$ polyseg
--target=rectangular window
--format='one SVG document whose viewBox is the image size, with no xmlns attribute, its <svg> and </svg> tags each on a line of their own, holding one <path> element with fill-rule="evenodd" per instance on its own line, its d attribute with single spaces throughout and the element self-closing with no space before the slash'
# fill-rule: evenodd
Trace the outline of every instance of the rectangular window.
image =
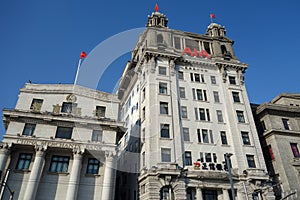
<svg viewBox="0 0 300 200">
<path fill-rule="evenodd" d="M 145 120 L 145 107 L 143 107 L 142 110 L 142 121 Z"/>
<path fill-rule="evenodd" d="M 215 103 L 219 103 L 220 101 L 219 97 L 219 93 L 217 91 L 213 91 L 214 101 Z"/>
<path fill-rule="evenodd" d="M 203 152 L 200 152 L 200 162 L 204 163 L 202 162 L 204 162 L 204 156 Z"/>
<path fill-rule="evenodd" d="M 198 142 L 201 143 L 202 139 L 201 141 L 201 133 L 200 129 L 197 129 Z"/>
<path fill-rule="evenodd" d="M 178 37 L 174 37 L 174 45 L 175 49 L 181 50 L 181 39 Z"/>
<path fill-rule="evenodd" d="M 161 148 L 161 156 L 162 162 L 171 162 L 171 149 L 169 148 Z"/>
<path fill-rule="evenodd" d="M 263 121 L 260 121 L 261 128 L 264 132 L 265 131 L 267 130 L 265 124 L 266 123 L 262 120 Z"/>
<path fill-rule="evenodd" d="M 143 128 L 142 131 L 142 139 L 141 137 L 143 143 L 144 141 L 145 143 L 145 136 L 146 138 L 145 133 L 145 128 Z"/>
<path fill-rule="evenodd" d="M 202 129 L 202 133 L 203 143 L 209 143 L 209 141 L 208 130 L 206 129 Z"/>
<path fill-rule="evenodd" d="M 159 66 L 159 74 L 162 75 L 167 75 L 166 71 L 166 67 Z"/>
<path fill-rule="evenodd" d="M 205 113 L 205 109 L 201 108 L 199 108 L 200 118 L 200 120 L 206 120 Z"/>
<path fill-rule="evenodd" d="M 298 148 L 297 143 L 291 143 L 291 145 L 290 143 L 291 147 L 294 157 L 296 158 L 300 157 L 299 151 Z"/>
<path fill-rule="evenodd" d="M 170 138 L 169 124 L 162 124 L 160 125 L 161 131 L 160 130 L 161 133 L 161 138 Z"/>
<path fill-rule="evenodd" d="M 240 123 L 245 123 L 245 120 L 243 111 L 236 111 L 239 124 Z"/>
<path fill-rule="evenodd" d="M 182 71 L 178 71 L 178 79 L 180 80 L 184 80 L 184 73 Z"/>
<path fill-rule="evenodd" d="M 245 145 L 250 145 L 249 133 L 244 131 L 241 132 L 243 143 Z"/>
<path fill-rule="evenodd" d="M 198 113 L 198 108 L 194 108 L 195 118 L 197 120 L 199 120 Z"/>
<path fill-rule="evenodd" d="M 209 130 L 210 136 L 210 140 L 213 145 L 214 142 L 212 130 Z"/>
<path fill-rule="evenodd" d="M 57 129 L 56 133 L 55 138 L 70 139 L 71 139 L 72 136 L 73 128 L 67 127 L 57 127 Z"/>
<path fill-rule="evenodd" d="M 204 48 L 205 51 L 209 54 L 211 54 L 210 46 L 209 42 L 203 42 Z"/>
<path fill-rule="evenodd" d="M 213 153 L 213 162 L 216 163 L 217 163 L 217 157 L 216 153 Z"/>
<path fill-rule="evenodd" d="M 102 137 L 103 133 L 102 130 L 93 130 L 92 135 L 92 141 L 101 142 L 102 141 Z"/>
<path fill-rule="evenodd" d="M 236 85 L 236 80 L 235 76 L 229 76 L 229 83 L 232 85 Z"/>
<path fill-rule="evenodd" d="M 188 118 L 187 111 L 187 107 L 185 106 L 181 106 L 181 117 L 187 119 Z"/>
<path fill-rule="evenodd" d="M 33 99 L 30 107 L 30 110 L 38 112 L 42 110 L 41 109 L 43 103 L 43 99 Z"/>
<path fill-rule="evenodd" d="M 106 107 L 104 106 L 96 106 L 96 116 L 99 117 L 105 117 Z"/>
<path fill-rule="evenodd" d="M 184 141 L 190 141 L 189 128 L 185 128 L 184 126 L 183 131 L 183 137 Z"/>
<path fill-rule="evenodd" d="M 68 171 L 69 159 L 71 158 L 68 156 L 52 156 L 52 158 L 49 171 L 52 172 L 56 172 L 61 173 L 59 172 L 66 173 Z"/>
<path fill-rule="evenodd" d="M 216 84 L 216 77 L 215 76 L 211 76 L 211 84 Z"/>
<path fill-rule="evenodd" d="M 145 94 L 146 96 L 145 89 L 146 88 L 143 88 L 142 93 L 142 101 L 146 100 L 145 99 Z"/>
<path fill-rule="evenodd" d="M 221 131 L 220 133 L 221 137 L 221 140 L 222 144 L 228 145 L 226 144 L 228 144 L 227 139 L 226 132 L 225 131 Z"/>
<path fill-rule="evenodd" d="M 179 88 L 180 98 L 186 98 L 185 92 L 185 88 L 183 87 L 181 87 Z"/>
<path fill-rule="evenodd" d="M 88 161 L 87 170 L 87 174 L 98 174 L 100 163 L 96 158 L 89 158 Z"/>
<path fill-rule="evenodd" d="M 168 103 L 166 102 L 160 102 L 160 114 L 168 114 Z"/>
<path fill-rule="evenodd" d="M 194 74 L 195 82 L 200 82 L 200 75 L 196 73 Z"/>
<path fill-rule="evenodd" d="M 194 77 L 193 73 L 190 73 L 190 78 L 192 82 L 194 81 Z"/>
<path fill-rule="evenodd" d="M 287 119 L 283 118 L 282 120 L 284 127 L 285 130 L 290 130 L 289 119 Z"/>
<path fill-rule="evenodd" d="M 16 168 L 18 170 L 28 170 L 32 159 L 32 154 L 26 153 L 20 153 L 19 156 Z"/>
<path fill-rule="evenodd" d="M 22 135 L 31 136 L 33 135 L 35 130 L 36 124 L 28 124 L 26 123 L 24 128 L 23 131 Z"/>
<path fill-rule="evenodd" d="M 212 162 L 212 160 L 211 153 L 205 153 L 205 161 L 208 163 Z"/>
<path fill-rule="evenodd" d="M 206 109 L 206 113 L 207 121 L 210 121 L 210 114 L 209 109 Z"/>
<path fill-rule="evenodd" d="M 248 167 L 251 168 L 256 168 L 255 160 L 254 159 L 254 155 L 246 155 L 247 159 Z"/>
<path fill-rule="evenodd" d="M 63 102 L 61 110 L 62 113 L 72 113 L 72 111 L 76 109 L 77 105 L 76 103 L 67 102 Z"/>
<path fill-rule="evenodd" d="M 190 151 L 186 151 L 185 154 L 185 166 L 191 166 L 192 164 L 192 156 Z"/>
<path fill-rule="evenodd" d="M 200 89 L 196 89 L 196 94 L 197 100 L 199 100 L 203 101 L 203 97 L 202 90 Z"/>
<path fill-rule="evenodd" d="M 143 152 L 142 155 L 142 167 L 146 166 L 145 165 L 145 152 Z"/>
<path fill-rule="evenodd" d="M 204 74 L 199 75 L 201 76 L 201 82 L 204 83 L 205 83 Z"/>
<path fill-rule="evenodd" d="M 233 100 L 234 102 L 239 103 L 240 103 L 239 92 L 232 92 Z"/>
<path fill-rule="evenodd" d="M 162 94 L 167 94 L 167 83 L 159 82 L 159 93 Z"/>
<path fill-rule="evenodd" d="M 195 48 L 198 52 L 199 50 L 199 42 L 195 40 L 187 39 L 185 39 L 185 46 L 190 48 L 192 52 L 193 51 L 194 51 Z"/>
<path fill-rule="evenodd" d="M 218 110 L 216 111 L 217 115 L 217 119 L 219 123 L 223 123 L 224 122 L 222 112 L 221 110 Z"/>
</svg>

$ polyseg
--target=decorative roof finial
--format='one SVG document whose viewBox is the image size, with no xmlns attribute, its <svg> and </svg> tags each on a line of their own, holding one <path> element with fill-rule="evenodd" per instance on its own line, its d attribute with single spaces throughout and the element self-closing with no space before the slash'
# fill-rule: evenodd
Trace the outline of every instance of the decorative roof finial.
<svg viewBox="0 0 300 200">
<path fill-rule="evenodd" d="M 159 11 L 159 7 L 157 2 L 155 6 L 155 11 L 158 12 Z"/>
</svg>

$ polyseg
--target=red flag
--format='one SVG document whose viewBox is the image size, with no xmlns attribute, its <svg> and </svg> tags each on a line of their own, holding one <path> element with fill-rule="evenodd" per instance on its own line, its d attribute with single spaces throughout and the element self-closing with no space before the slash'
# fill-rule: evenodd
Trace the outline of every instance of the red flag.
<svg viewBox="0 0 300 200">
<path fill-rule="evenodd" d="M 210 14 L 210 18 L 213 19 L 211 18 L 216 18 L 216 15 L 214 14 Z"/>
<path fill-rule="evenodd" d="M 80 59 L 85 58 L 86 58 L 87 54 L 85 52 L 81 52 L 80 57 Z"/>
<path fill-rule="evenodd" d="M 155 7 L 155 11 L 158 12 L 159 10 L 158 4 L 156 3 Z"/>
</svg>

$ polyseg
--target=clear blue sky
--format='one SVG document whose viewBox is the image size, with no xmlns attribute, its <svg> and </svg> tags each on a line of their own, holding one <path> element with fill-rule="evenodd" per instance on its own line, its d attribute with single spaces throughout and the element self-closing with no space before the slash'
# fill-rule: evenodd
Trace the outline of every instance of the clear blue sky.
<svg viewBox="0 0 300 200">
<path fill-rule="evenodd" d="M 72 83 L 75 76 L 79 53 L 84 50 L 88 53 L 102 41 L 113 35 L 126 30 L 145 26 L 149 14 L 153 11 L 156 1 L 152 0 L 108 1 L 91 0 L 87 1 L 69 0 L 53 0 L 49 1 L 33 0 L 20 1 L 14 0 L 5 1 L 1 0 L 0 13 L 0 88 L 1 92 L 0 103 L 0 108 L 14 108 L 19 91 L 29 79 L 34 83 Z M 245 79 L 250 99 L 254 103 L 260 103 L 269 101 L 280 93 L 287 92 L 300 93 L 300 66 L 298 58 L 300 57 L 300 29 L 299 25 L 300 15 L 300 0 L 276 1 L 266 0 L 262 1 L 256 0 L 247 1 L 235 0 L 184 1 L 174 0 L 159 0 L 159 6 L 161 12 L 167 15 L 170 28 L 203 34 L 210 22 L 209 13 L 216 13 L 216 22 L 225 26 L 227 30 L 227 36 L 235 41 L 235 54 L 242 61 L 249 64 Z M 127 56 L 123 57 L 112 64 L 99 84 L 99 89 L 106 91 L 111 91 L 122 72 Z M 3 123 L 0 127 L 0 135 L 4 133 Z"/>
</svg>

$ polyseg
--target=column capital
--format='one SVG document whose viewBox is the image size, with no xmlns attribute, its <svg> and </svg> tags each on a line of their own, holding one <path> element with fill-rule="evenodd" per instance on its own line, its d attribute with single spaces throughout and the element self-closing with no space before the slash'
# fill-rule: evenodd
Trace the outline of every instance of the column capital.
<svg viewBox="0 0 300 200">
<path fill-rule="evenodd" d="M 116 152 L 108 151 L 106 151 L 105 154 L 105 158 L 108 159 L 114 159 L 116 156 Z"/>
<path fill-rule="evenodd" d="M 35 145 L 35 147 L 34 147 L 36 152 L 36 156 L 44 157 L 42 156 L 44 156 L 47 149 L 47 146 L 39 145 Z"/>
<path fill-rule="evenodd" d="M 74 159 L 81 159 L 85 151 L 85 149 L 77 148 L 73 148 L 73 153 Z"/>
<path fill-rule="evenodd" d="M 6 143 L 1 142 L 0 145 L 0 153 L 9 154 L 10 150 L 12 146 L 12 144 Z"/>
</svg>

